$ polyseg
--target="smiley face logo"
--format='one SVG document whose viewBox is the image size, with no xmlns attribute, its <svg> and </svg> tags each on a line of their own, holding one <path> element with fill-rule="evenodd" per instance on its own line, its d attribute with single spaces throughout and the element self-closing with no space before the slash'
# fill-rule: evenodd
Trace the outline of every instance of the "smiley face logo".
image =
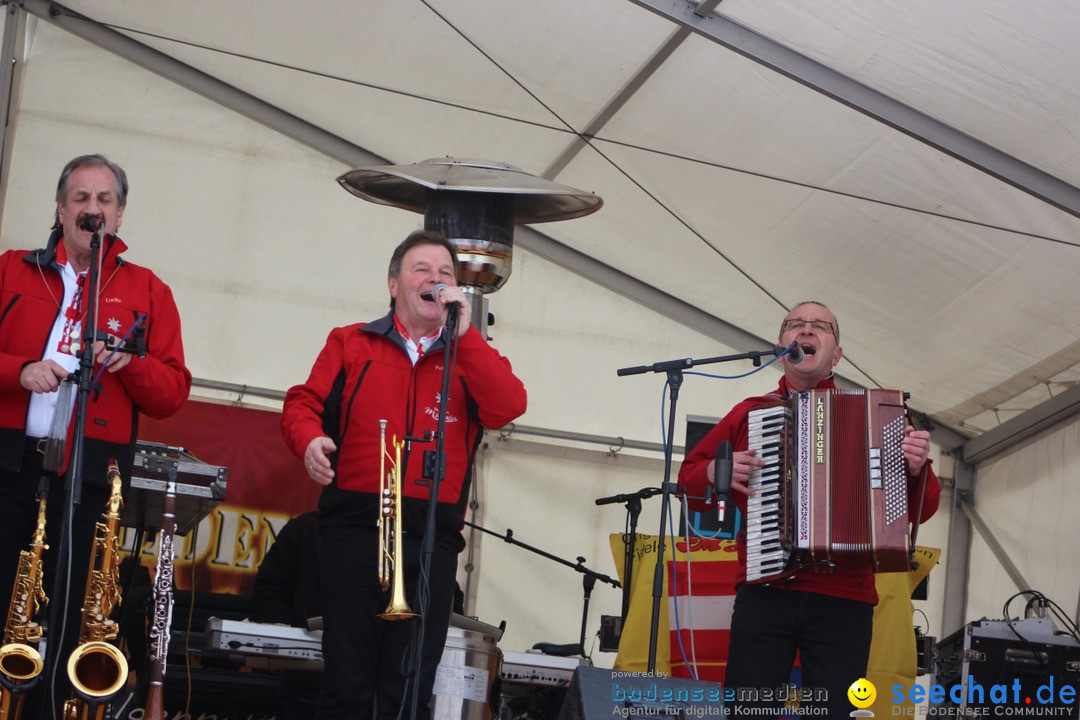
<svg viewBox="0 0 1080 720">
<path fill-rule="evenodd" d="M 867 708 L 873 704 L 876 698 L 876 688 L 871 682 L 864 678 L 860 678 L 849 687 L 847 694 L 849 700 L 854 707 L 861 709 Z"/>
</svg>

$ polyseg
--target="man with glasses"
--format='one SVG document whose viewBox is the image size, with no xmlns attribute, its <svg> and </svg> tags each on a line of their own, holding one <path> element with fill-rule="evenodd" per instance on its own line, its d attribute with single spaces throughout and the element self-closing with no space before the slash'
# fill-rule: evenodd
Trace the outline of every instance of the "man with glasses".
<svg viewBox="0 0 1080 720">
<path fill-rule="evenodd" d="M 725 685 L 734 688 L 775 691 L 787 684 L 797 651 L 802 671 L 801 685 L 808 690 L 826 689 L 828 717 L 846 717 L 852 709 L 846 693 L 852 683 L 865 676 L 869 653 L 874 605 L 878 599 L 872 573 L 803 574 L 767 584 L 746 584 L 746 539 L 744 530 L 738 538 L 739 572 L 731 629 Z M 721 442 L 729 441 L 733 446 L 732 500 L 745 514 L 749 490 L 746 484 L 755 470 L 765 464 L 748 448 L 748 412 L 754 408 L 811 389 L 834 389 L 833 369 L 842 358 L 837 318 L 823 303 L 810 301 L 798 304 L 787 314 L 781 326 L 779 341 L 785 347 L 796 341 L 804 356 L 797 364 L 784 357 L 784 374 L 776 390 L 765 396 L 750 398 L 737 405 L 684 459 L 678 481 L 690 496 L 703 497 L 714 482 L 716 449 Z M 937 509 L 940 485 L 929 466 L 930 433 L 907 426 L 902 444 L 908 478 L 909 508 L 915 505 L 925 468 L 926 486 L 921 521 L 927 520 Z M 784 703 L 782 699 L 775 703 L 735 702 L 737 715 L 743 706 L 780 708 Z"/>
</svg>

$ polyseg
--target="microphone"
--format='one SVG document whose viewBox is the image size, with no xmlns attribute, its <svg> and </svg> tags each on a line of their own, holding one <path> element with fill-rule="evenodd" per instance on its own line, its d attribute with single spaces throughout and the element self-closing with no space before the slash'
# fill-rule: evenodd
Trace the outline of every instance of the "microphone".
<svg viewBox="0 0 1080 720">
<path fill-rule="evenodd" d="M 797 365 L 803 360 L 805 353 L 798 344 L 799 343 L 793 341 L 787 350 L 787 362 L 792 365 Z"/>
<path fill-rule="evenodd" d="M 421 293 L 420 298 L 427 301 L 435 301 L 438 294 L 450 286 L 443 283 L 438 283 L 430 290 Z"/>
<path fill-rule="evenodd" d="M 732 469 L 731 450 L 731 442 L 725 440 L 716 447 L 716 458 L 713 462 L 713 490 L 716 495 L 716 505 L 720 513 L 720 520 L 724 520 L 724 512 L 728 502 L 731 498 L 731 473 Z"/>
<path fill-rule="evenodd" d="M 79 229 L 90 232 L 95 232 L 103 226 L 105 221 L 103 215 L 92 215 L 88 214 L 81 217 L 78 222 Z"/>
</svg>

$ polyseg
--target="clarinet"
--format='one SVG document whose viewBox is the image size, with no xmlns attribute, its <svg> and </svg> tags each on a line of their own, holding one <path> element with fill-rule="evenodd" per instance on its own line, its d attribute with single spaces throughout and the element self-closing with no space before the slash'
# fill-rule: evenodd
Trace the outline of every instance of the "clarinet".
<svg viewBox="0 0 1080 720">
<path fill-rule="evenodd" d="M 173 594 L 173 537 L 176 529 L 175 508 L 176 486 L 176 470 L 173 466 L 169 471 L 169 477 L 163 499 L 160 542 L 154 587 L 154 605 L 152 623 L 149 633 L 151 642 L 149 691 L 143 718 L 147 720 L 164 720 L 163 691 L 174 599 Z"/>
</svg>

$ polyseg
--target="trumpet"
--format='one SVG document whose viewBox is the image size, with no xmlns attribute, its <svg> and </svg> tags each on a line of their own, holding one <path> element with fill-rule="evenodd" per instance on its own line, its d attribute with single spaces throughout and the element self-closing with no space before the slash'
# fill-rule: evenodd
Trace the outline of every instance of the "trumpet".
<svg viewBox="0 0 1080 720">
<path fill-rule="evenodd" d="M 38 491 L 38 515 L 36 528 L 32 536 L 30 550 L 21 552 L 0 652 L 0 720 L 21 717 L 23 694 L 34 686 L 40 678 L 44 665 L 43 658 L 35 646 L 43 637 L 42 627 L 33 619 L 41 607 L 48 602 L 42 587 L 42 554 L 48 547 L 45 542 L 46 492 L 44 484 Z"/>
<path fill-rule="evenodd" d="M 405 442 L 397 442 L 396 435 L 392 442 L 396 454 L 392 459 L 387 451 L 386 434 L 387 420 L 380 420 L 380 505 L 378 522 L 380 539 L 379 556 L 379 583 L 384 590 L 391 589 L 391 599 L 385 611 L 378 617 L 389 620 L 406 620 L 418 617 L 410 608 L 404 595 L 402 527 L 400 509 L 402 499 L 401 452 Z M 385 466 L 390 462 L 389 473 Z"/>
</svg>

